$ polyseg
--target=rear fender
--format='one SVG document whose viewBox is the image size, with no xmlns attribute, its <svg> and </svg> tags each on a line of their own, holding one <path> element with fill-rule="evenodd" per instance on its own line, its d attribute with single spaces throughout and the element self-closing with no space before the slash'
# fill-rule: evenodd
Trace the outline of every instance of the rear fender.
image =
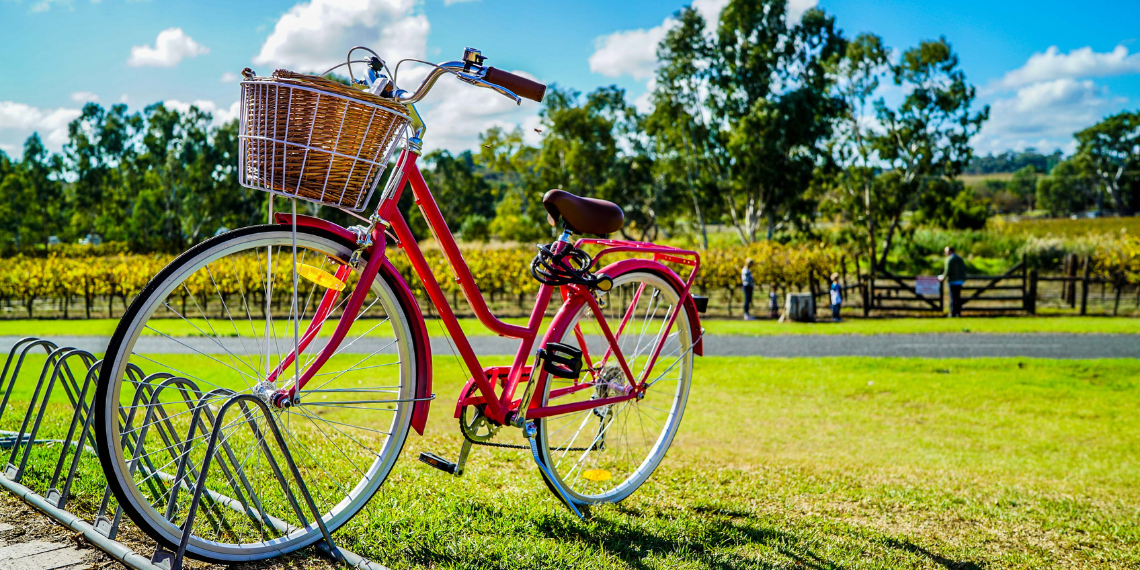
<svg viewBox="0 0 1140 570">
<path fill-rule="evenodd" d="M 684 281 L 670 268 L 658 262 L 646 259 L 627 259 L 614 262 L 601 269 L 599 273 L 614 277 L 635 270 L 648 270 L 659 274 L 667 280 L 679 291 L 684 290 Z M 691 332 L 693 339 L 693 355 L 703 356 L 703 341 L 699 313 L 691 292 L 685 294 L 682 304 L 690 320 L 694 325 Z"/>
<path fill-rule="evenodd" d="M 430 341 L 423 315 L 411 289 L 402 276 L 387 258 L 379 271 L 379 276 L 386 281 L 396 295 L 397 300 L 406 311 L 415 351 L 416 389 L 411 424 L 418 434 L 423 435 L 430 407 L 432 392 L 432 379 Z M 356 247 L 356 234 L 346 228 L 319 218 L 307 216 L 297 216 L 296 225 L 324 230 L 335 235 L 351 247 Z M 292 226 L 292 214 L 275 213 L 275 221 L 279 224 Z"/>
</svg>

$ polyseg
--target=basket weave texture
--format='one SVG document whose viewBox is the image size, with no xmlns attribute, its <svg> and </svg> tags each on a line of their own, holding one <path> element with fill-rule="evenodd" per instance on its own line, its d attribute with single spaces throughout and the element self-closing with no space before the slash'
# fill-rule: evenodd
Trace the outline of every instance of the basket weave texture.
<svg viewBox="0 0 1140 570">
<path fill-rule="evenodd" d="M 361 211 L 365 208 L 408 121 L 402 107 L 350 86 L 320 77 L 279 70 L 270 77 L 260 77 L 242 82 L 240 126 L 241 185 L 321 204 Z"/>
</svg>

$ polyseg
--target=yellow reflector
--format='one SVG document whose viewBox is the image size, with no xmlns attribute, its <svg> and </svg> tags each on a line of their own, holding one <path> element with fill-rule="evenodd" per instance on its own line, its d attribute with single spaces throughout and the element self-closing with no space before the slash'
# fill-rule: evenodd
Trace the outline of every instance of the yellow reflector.
<svg viewBox="0 0 1140 570">
<path fill-rule="evenodd" d="M 338 291 L 342 291 L 345 287 L 345 283 L 331 274 L 319 268 L 304 264 L 298 264 L 297 269 L 299 275 L 319 286 Z"/>
<path fill-rule="evenodd" d="M 612 476 L 610 471 L 602 469 L 591 469 L 584 472 L 582 476 L 587 480 L 597 482 L 609 480 Z"/>
</svg>

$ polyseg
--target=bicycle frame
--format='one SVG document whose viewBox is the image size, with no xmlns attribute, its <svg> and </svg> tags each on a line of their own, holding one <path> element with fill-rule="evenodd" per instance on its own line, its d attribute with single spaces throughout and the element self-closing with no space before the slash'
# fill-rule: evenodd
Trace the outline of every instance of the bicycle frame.
<svg viewBox="0 0 1140 570">
<path fill-rule="evenodd" d="M 382 222 L 374 225 L 371 233 L 372 245 L 355 290 L 351 293 L 332 337 L 292 387 L 282 391 L 282 397 L 294 398 L 337 350 L 358 315 L 374 279 L 386 262 L 387 228 L 391 229 L 426 291 L 471 377 L 457 405 L 456 417 L 464 405 L 485 404 L 485 416 L 504 425 L 520 404 L 514 397 L 519 383 L 534 373 L 527 364 L 556 287 L 541 285 L 525 327 L 503 322 L 491 312 L 416 163 L 419 154 L 404 149 L 391 176 L 399 176 L 394 191 L 382 199 L 376 214 Z M 629 384 L 624 395 L 541 408 L 535 399 L 525 415 L 530 420 L 607 405 L 635 398 L 646 389 L 645 385 L 680 310 L 686 310 L 696 323 L 697 311 L 689 291 L 701 264 L 697 252 L 648 243 L 603 239 L 580 239 L 575 245 L 600 245 L 605 248 L 594 259 L 620 252 L 654 255 L 653 260 L 625 260 L 616 263 L 641 262 L 663 270 L 680 292 L 681 301 L 673 309 L 640 378 L 634 378 L 617 341 L 630 317 L 627 312 L 617 332 L 610 330 L 591 291 L 578 285 L 561 287 L 562 306 L 541 342 L 562 339 L 571 316 L 564 313 L 575 299 L 582 299 L 596 318 L 609 347 L 596 365 L 586 350 L 582 358 L 592 374 L 612 356 L 619 362 Z M 401 212 L 396 207 L 405 185 L 410 185 L 415 199 L 473 311 L 482 324 L 500 336 L 521 340 L 511 366 L 483 368 Z M 303 351 L 319 332 L 341 293 L 328 288 L 299 342 L 298 350 Z M 419 394 L 430 394 L 430 371 L 426 376 L 427 388 L 418 394 L 412 423 L 421 434 L 430 401 Z M 323 227 L 355 240 L 356 234 L 320 219 L 297 217 L 297 224 Z M 663 260 L 692 268 L 684 280 L 663 264 Z M 269 376 L 270 382 L 280 376 L 294 361 L 290 353 Z M 551 391 L 554 397 L 594 386 L 589 382 Z M 544 391 L 547 374 L 539 370 L 535 393 Z M 693 330 L 693 352 L 702 354 L 699 330 Z M 575 324 L 574 333 L 582 347 L 586 347 L 580 327 Z M 291 223 L 292 215 L 277 214 L 278 223 Z M 347 275 L 347 265 L 338 270 L 338 279 Z M 561 241 L 557 247 L 569 247 L 569 243 Z M 496 383 L 503 389 L 496 394 Z M 478 391 L 471 395 L 472 384 Z M 413 298 L 409 289 L 405 298 Z"/>
</svg>

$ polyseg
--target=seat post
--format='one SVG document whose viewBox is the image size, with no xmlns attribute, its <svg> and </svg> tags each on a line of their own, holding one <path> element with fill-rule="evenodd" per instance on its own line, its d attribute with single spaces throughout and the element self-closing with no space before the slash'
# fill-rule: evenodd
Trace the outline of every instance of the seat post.
<svg viewBox="0 0 1140 570">
<path fill-rule="evenodd" d="M 568 229 L 564 229 L 564 230 L 558 239 L 558 241 L 566 243 L 571 243 L 571 239 L 572 232 Z"/>
</svg>

